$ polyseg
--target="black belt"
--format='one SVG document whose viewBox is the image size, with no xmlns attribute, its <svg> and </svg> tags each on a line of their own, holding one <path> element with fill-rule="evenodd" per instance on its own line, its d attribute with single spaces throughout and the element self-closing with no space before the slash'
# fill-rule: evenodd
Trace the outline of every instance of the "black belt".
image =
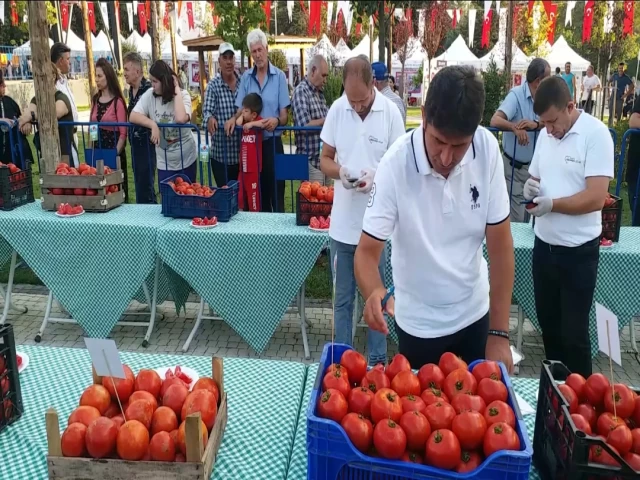
<svg viewBox="0 0 640 480">
<path fill-rule="evenodd" d="M 514 159 L 510 156 L 504 152 L 504 156 L 509 160 L 510 165 L 515 167 L 516 169 L 520 169 L 524 167 L 528 167 L 530 163 L 523 163 L 518 161 Z"/>
</svg>

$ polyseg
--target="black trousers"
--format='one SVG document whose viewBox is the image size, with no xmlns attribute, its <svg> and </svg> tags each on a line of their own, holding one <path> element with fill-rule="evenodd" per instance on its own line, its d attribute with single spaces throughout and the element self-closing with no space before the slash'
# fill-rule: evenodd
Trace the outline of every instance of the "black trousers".
<svg viewBox="0 0 640 480">
<path fill-rule="evenodd" d="M 262 145 L 262 151 L 263 167 L 260 179 L 260 187 L 262 207 L 262 212 L 284 212 L 284 203 L 285 181 L 275 181 L 275 154 L 283 154 L 284 152 L 281 136 L 274 136 L 263 140 Z"/>
<path fill-rule="evenodd" d="M 532 268 L 537 318 L 542 330 L 542 335 L 547 359 L 561 361 L 573 372 L 587 377 L 592 373 L 591 348 L 589 333 L 589 315 L 593 300 L 596 283 L 599 258 L 599 237 L 578 247 L 565 247 L 549 245 L 536 237 L 533 252 Z"/>
<path fill-rule="evenodd" d="M 635 211 L 633 215 L 632 222 L 632 226 L 640 226 L 640 192 L 636 192 L 636 188 L 639 174 L 638 169 L 630 170 L 632 168 L 630 164 L 627 167 L 627 176 L 628 190 L 629 202 L 632 213 L 634 210 L 634 202 L 635 200 Z M 639 198 L 634 200 L 636 193 Z"/>
<path fill-rule="evenodd" d="M 446 352 L 451 352 L 461 357 L 465 362 L 470 363 L 475 360 L 485 358 L 485 353 L 489 327 L 489 313 L 487 312 L 482 318 L 465 328 L 453 334 L 437 338 L 421 338 L 415 337 L 403 331 L 396 322 L 395 326 L 398 338 L 399 348 L 399 353 L 403 354 L 409 361 L 413 369 L 418 369 L 428 363 L 438 364 L 441 355 Z"/>
<path fill-rule="evenodd" d="M 156 194 L 154 188 L 154 181 L 156 165 L 156 153 L 155 146 L 149 142 L 149 134 L 141 133 L 137 136 L 131 136 L 131 146 L 132 162 L 136 195 L 136 204 L 156 204 Z"/>
<path fill-rule="evenodd" d="M 213 175 L 215 180 L 216 186 L 224 186 L 230 181 L 234 180 L 238 181 L 239 171 L 239 164 L 231 165 L 225 165 L 224 163 L 216 161 L 211 158 L 211 167 Z"/>
</svg>

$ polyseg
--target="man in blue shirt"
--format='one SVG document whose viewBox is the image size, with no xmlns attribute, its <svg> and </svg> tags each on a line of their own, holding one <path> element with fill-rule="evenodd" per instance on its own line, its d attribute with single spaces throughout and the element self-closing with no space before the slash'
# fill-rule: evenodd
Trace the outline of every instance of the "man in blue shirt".
<svg viewBox="0 0 640 480">
<path fill-rule="evenodd" d="M 624 101 L 629 94 L 633 92 L 633 83 L 630 77 L 625 74 L 625 63 L 621 62 L 618 66 L 618 72 L 611 77 L 611 86 L 615 87 L 615 111 L 613 111 L 614 106 L 613 101 L 613 95 L 610 99 L 609 104 L 609 126 L 612 126 L 612 119 L 615 115 L 616 121 L 620 121 L 623 111 Z"/>
<path fill-rule="evenodd" d="M 242 115 L 242 104 L 244 97 L 250 93 L 255 93 L 261 96 L 263 104 L 261 115 L 263 132 L 262 153 L 262 171 L 260 177 L 260 187 L 262 202 L 262 211 L 271 212 L 284 212 L 284 199 L 285 181 L 275 181 L 275 171 L 274 164 L 275 154 L 283 154 L 284 150 L 281 138 L 282 131 L 276 131 L 277 127 L 286 125 L 288 118 L 288 109 L 290 105 L 289 91 L 285 74 L 268 61 L 267 37 L 260 29 L 253 29 L 247 36 L 247 44 L 252 58 L 255 64 L 254 68 L 245 71 L 241 78 L 236 98 L 236 105 L 238 109 L 234 118 L 225 124 L 225 132 L 230 136 L 235 128 L 235 121 Z"/>
<path fill-rule="evenodd" d="M 565 72 L 561 76 L 566 83 L 568 87 L 574 103 L 576 103 L 576 79 L 575 75 L 571 71 L 571 62 L 566 62 L 565 67 Z"/>
<path fill-rule="evenodd" d="M 530 64 L 527 70 L 525 82 L 511 90 L 491 119 L 490 126 L 502 130 L 502 145 L 505 175 L 511 203 L 511 222 L 523 222 L 527 220 L 524 202 L 523 187 L 529 177 L 528 170 L 533 154 L 538 131 L 543 127 L 540 123 L 537 115 L 533 112 L 534 96 L 541 81 L 550 75 L 551 71 L 549 63 L 541 58 L 535 58 Z"/>
</svg>

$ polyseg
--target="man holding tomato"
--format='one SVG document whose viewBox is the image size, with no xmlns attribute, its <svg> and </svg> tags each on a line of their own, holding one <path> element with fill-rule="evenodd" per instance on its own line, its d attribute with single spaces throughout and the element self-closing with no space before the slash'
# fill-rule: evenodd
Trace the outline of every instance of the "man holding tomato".
<svg viewBox="0 0 640 480">
<path fill-rule="evenodd" d="M 383 157 L 377 170 L 364 218 L 363 229 L 355 256 L 356 279 L 366 301 L 364 316 L 369 328 L 387 334 L 388 330 L 383 310 L 394 317 L 400 352 L 406 356 L 414 370 L 428 363 L 436 363 L 444 352 L 453 352 L 468 363 L 481 358 L 503 362 L 511 372 L 513 365 L 509 341 L 509 316 L 514 278 L 514 256 L 509 217 L 510 208 L 499 145 L 491 133 L 479 125 L 484 108 L 485 92 L 482 80 L 471 67 L 451 66 L 443 69 L 432 80 L 423 109 L 423 125 L 397 140 Z M 378 272 L 377 265 L 388 238 L 392 240 L 392 260 L 395 297 L 389 295 Z M 483 256 L 483 244 L 485 240 L 490 263 L 491 290 L 489 284 L 487 263 Z"/>
</svg>

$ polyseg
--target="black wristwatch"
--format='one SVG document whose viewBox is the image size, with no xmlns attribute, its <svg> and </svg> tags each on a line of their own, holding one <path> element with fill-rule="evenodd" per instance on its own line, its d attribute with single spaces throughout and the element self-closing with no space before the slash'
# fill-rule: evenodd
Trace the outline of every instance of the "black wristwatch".
<svg viewBox="0 0 640 480">
<path fill-rule="evenodd" d="M 537 126 L 536 127 L 537 130 L 540 129 L 540 122 L 537 120 L 535 120 Z"/>
<path fill-rule="evenodd" d="M 279 117 L 276 117 L 278 123 L 277 125 L 278 127 L 282 125 L 281 124 Z"/>
</svg>

